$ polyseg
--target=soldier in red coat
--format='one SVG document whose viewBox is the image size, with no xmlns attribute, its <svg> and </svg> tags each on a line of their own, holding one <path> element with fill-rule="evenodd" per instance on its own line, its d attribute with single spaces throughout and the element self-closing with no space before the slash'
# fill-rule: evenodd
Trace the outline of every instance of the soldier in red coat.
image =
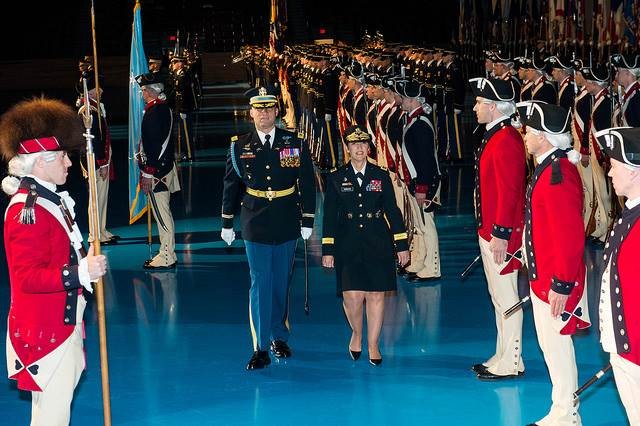
<svg viewBox="0 0 640 426">
<path fill-rule="evenodd" d="M 42 98 L 19 103 L 0 117 L 0 150 L 4 159 L 8 161 L 8 176 L 2 180 L 2 189 L 12 197 L 5 214 L 4 237 L 11 291 L 6 347 L 8 377 L 17 381 L 18 388 L 32 393 L 32 425 L 69 425 L 72 396 L 85 366 L 83 346 L 83 314 L 86 303 L 82 290 L 92 291 L 91 282 L 96 280 L 105 273 L 106 261 L 104 256 L 94 256 L 91 248 L 87 254 L 83 247 L 81 234 L 74 220 L 74 202 L 67 192 L 56 192 L 56 186 L 65 183 L 71 162 L 66 151 L 80 147 L 84 140 L 81 122 L 75 111 L 61 102 Z"/>
<path fill-rule="evenodd" d="M 604 257 L 606 268 L 602 277 L 600 308 L 600 322 L 601 342 L 603 350 L 610 353 L 610 361 L 614 371 L 616 385 L 631 425 L 640 425 L 640 294 L 638 260 L 640 249 L 640 153 L 640 128 L 613 128 L 601 131 L 597 135 L 598 141 L 611 160 L 610 176 L 617 194 L 627 198 L 622 216 L 615 225 L 605 246 Z"/>
<path fill-rule="evenodd" d="M 577 371 L 572 336 L 578 329 L 584 329 L 590 326 L 585 289 L 586 268 L 583 261 L 584 241 L 582 218 L 583 190 L 580 176 L 575 165 L 580 159 L 580 154 L 576 151 L 565 152 L 573 146 L 570 130 L 571 119 L 569 111 L 556 105 L 533 101 L 528 101 L 517 104 L 520 119 L 526 127 L 525 141 L 528 152 L 536 158 L 537 165 L 527 189 L 525 211 L 524 250 L 528 271 L 536 332 L 550 376 L 552 385 L 552 403 L 549 413 L 534 424 L 542 426 L 581 425 L 581 420 L 573 401 L 573 394 L 577 388 Z"/>
<path fill-rule="evenodd" d="M 474 108 L 479 124 L 486 124 L 486 130 L 481 144 L 476 151 L 476 178 L 474 196 L 480 248 L 489 290 L 496 314 L 497 341 L 495 354 L 483 363 L 475 364 L 472 368 L 480 380 L 497 380 L 516 377 L 524 373 L 524 364 L 521 357 L 522 345 L 522 313 L 518 312 L 506 319 L 501 314 L 519 300 L 517 281 L 518 270 L 521 266 L 521 252 L 524 211 L 525 174 L 526 170 L 524 146 L 520 133 L 512 126 L 511 115 L 515 113 L 515 92 L 511 81 L 477 78 L 470 80 L 476 100 Z"/>
</svg>

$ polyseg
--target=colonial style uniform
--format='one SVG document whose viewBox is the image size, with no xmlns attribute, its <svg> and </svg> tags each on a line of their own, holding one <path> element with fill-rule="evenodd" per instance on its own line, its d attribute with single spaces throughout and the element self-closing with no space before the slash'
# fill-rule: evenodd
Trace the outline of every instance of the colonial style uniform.
<svg viewBox="0 0 640 426">
<path fill-rule="evenodd" d="M 177 259 L 175 252 L 175 226 L 170 207 L 170 200 L 171 194 L 180 190 L 180 186 L 175 165 L 172 134 L 173 122 L 173 114 L 171 109 L 165 101 L 156 98 L 146 104 L 141 126 L 140 161 L 140 170 L 143 177 L 153 179 L 152 189 L 149 197 L 152 210 L 157 223 L 160 242 L 160 250 L 154 258 L 146 261 L 144 265 L 144 269 L 172 269 L 176 267 Z M 153 74 L 144 74 L 135 78 L 140 86 L 160 83 Z"/>
<path fill-rule="evenodd" d="M 636 79 L 632 84 L 623 88 L 623 92 L 619 101 L 619 105 L 614 112 L 613 123 L 619 126 L 632 127 L 640 127 L 640 83 Z M 640 55 L 627 55 L 617 54 L 612 56 L 612 65 L 619 69 L 625 69 L 630 70 L 640 68 Z"/>
<path fill-rule="evenodd" d="M 70 408 L 76 386 L 85 367 L 83 344 L 83 315 L 86 304 L 82 288 L 92 291 L 86 255 L 81 234 L 75 222 L 74 202 L 67 192 L 56 192 L 56 184 L 31 176 L 14 177 L 8 175 L 3 181 L 3 189 L 12 196 L 4 216 L 4 240 L 11 292 L 6 341 L 6 359 L 9 378 L 17 381 L 18 389 L 32 392 L 32 426 L 68 425 L 70 421 Z M 81 123 L 74 110 L 58 101 L 43 99 L 22 102 L 7 112 L 0 121 L 3 125 L 0 146 L 4 157 L 20 161 L 31 155 L 58 155 L 54 151 L 78 149 L 83 142 Z M 31 138 L 34 133 L 51 135 L 46 137 Z M 46 123 L 39 119 L 44 116 L 49 118 Z"/>
<path fill-rule="evenodd" d="M 640 249 L 640 198 L 634 198 L 627 201 L 621 217 L 615 224 L 605 247 L 603 256 L 606 268 L 603 274 L 600 299 L 600 339 L 604 351 L 610 353 L 610 361 L 614 371 L 616 385 L 631 425 L 640 425 L 640 312 L 638 308 L 640 301 L 640 289 L 638 281 L 637 255 Z M 640 168 L 640 128 L 614 128 L 604 130 L 598 133 L 597 137 L 605 152 L 609 157 L 623 163 L 637 172 Z"/>
<path fill-rule="evenodd" d="M 106 111 L 102 103 L 98 104 L 96 98 L 89 96 L 89 108 L 92 119 L 92 124 L 91 133 L 94 137 L 92 141 L 97 170 L 106 170 L 106 177 L 102 178 L 99 173 L 96 173 L 97 205 L 98 209 L 100 244 L 105 245 L 116 243 L 119 238 L 106 229 L 108 206 L 109 181 L 114 179 L 114 169 L 111 165 L 112 161 L 112 157 L 111 140 L 108 125 L 106 118 Z M 88 175 L 86 165 L 86 153 L 80 156 L 80 162 L 83 173 L 87 178 Z M 86 108 L 83 97 L 79 97 L 78 102 L 80 106 L 77 113 L 82 116 Z M 93 82 L 89 89 L 96 88 Z M 89 236 L 89 241 L 93 241 L 93 236 Z M 88 81 L 95 81 L 92 77 Z"/>
<path fill-rule="evenodd" d="M 521 356 L 522 346 L 522 312 L 517 312 L 505 320 L 502 312 L 519 301 L 517 282 L 518 269 L 522 266 L 522 241 L 525 182 L 525 160 L 524 145 L 521 135 L 511 124 L 510 118 L 504 116 L 487 125 L 482 143 L 476 152 L 476 175 L 474 197 L 480 249 L 489 290 L 496 314 L 497 340 L 495 354 L 481 365 L 474 366 L 474 371 L 490 380 L 497 376 L 514 377 L 524 372 L 524 364 Z M 515 92 L 510 82 L 500 80 L 472 79 L 471 84 L 475 96 L 496 101 L 513 101 Z M 496 265 L 489 247 L 490 242 L 493 237 L 508 241 L 506 260 Z"/>
<path fill-rule="evenodd" d="M 426 87 L 413 81 L 403 84 L 403 98 L 424 98 L 425 102 L 414 110 L 408 112 L 406 125 L 403 130 L 402 155 L 404 165 L 408 173 L 406 184 L 409 193 L 408 198 L 411 211 L 404 214 L 413 214 L 414 233 L 411 248 L 411 261 L 406 270 L 410 275 L 408 279 L 415 282 L 441 277 L 438 233 L 435 224 L 434 213 L 441 204 L 440 194 L 441 182 L 441 176 L 438 160 L 435 134 L 433 124 L 430 119 L 430 106 L 426 103 Z M 416 197 L 416 193 L 425 194 L 425 204 L 419 205 Z"/>
<path fill-rule="evenodd" d="M 595 134 L 599 131 L 611 127 L 612 115 L 611 96 L 606 88 L 602 88 L 593 98 L 593 104 L 589 124 L 590 167 L 592 172 L 593 205 L 590 222 L 587 226 L 588 235 L 603 242 L 606 238 L 607 233 L 612 220 L 612 191 L 611 184 L 606 175 L 608 170 L 608 161 L 596 141 Z M 601 82 L 608 82 L 609 72 L 605 66 L 597 65 L 587 68 L 582 68 L 581 72 L 586 79 Z"/>
<path fill-rule="evenodd" d="M 585 288 L 586 269 L 583 261 L 584 237 L 581 222 L 583 197 L 581 180 L 576 168 L 567 158 L 567 154 L 561 149 L 555 148 L 537 157 L 538 163 L 527 189 L 525 211 L 524 249 L 528 272 L 536 331 L 552 383 L 552 405 L 548 415 L 534 424 L 542 426 L 553 425 L 579 425 L 581 421 L 573 402 L 573 394 L 577 388 L 577 370 L 573 345 L 571 337 L 577 330 L 586 328 L 590 326 Z M 518 104 L 519 115 L 527 128 L 558 135 L 568 134 L 570 127 L 569 111 L 556 105 L 528 102 Z M 550 292 L 568 296 L 564 311 L 556 318 L 552 317 L 549 302 Z"/>
<path fill-rule="evenodd" d="M 191 115 L 196 107 L 196 96 L 195 87 L 189 70 L 185 67 L 187 58 L 182 55 L 175 55 L 171 60 L 172 64 L 176 62 L 182 63 L 184 65 L 173 72 L 173 87 L 175 99 L 174 107 L 179 119 L 178 134 L 178 155 L 189 160 L 194 159 L 191 125 Z M 181 143 L 184 143 L 186 148 L 186 155 L 183 155 Z"/>
<path fill-rule="evenodd" d="M 315 214 L 315 183 L 310 155 L 306 145 L 293 133 L 274 127 L 268 135 L 255 129 L 243 135 L 233 137 L 226 165 L 222 206 L 222 229 L 232 229 L 237 200 L 241 200 L 241 227 L 250 269 L 251 283 L 249 298 L 250 323 L 254 351 L 261 354 L 267 365 L 269 342 L 287 342 L 289 337 L 288 302 L 290 275 L 295 253 L 296 240 L 301 234 L 301 228 L 312 228 Z M 262 89 L 248 92 L 253 108 L 273 108 L 276 104 L 276 98 Z"/>
</svg>

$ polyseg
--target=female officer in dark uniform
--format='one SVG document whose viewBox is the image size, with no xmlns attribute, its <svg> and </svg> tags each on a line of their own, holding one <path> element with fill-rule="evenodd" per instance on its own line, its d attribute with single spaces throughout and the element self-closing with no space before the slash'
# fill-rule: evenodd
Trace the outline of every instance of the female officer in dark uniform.
<svg viewBox="0 0 640 426">
<path fill-rule="evenodd" d="M 389 173 L 367 161 L 371 138 L 365 130 L 357 126 L 352 126 L 344 133 L 351 161 L 329 175 L 324 205 L 322 266 L 330 268 L 336 267 L 338 292 L 342 292 L 344 309 L 352 331 L 349 350 L 351 356 L 355 361 L 360 357 L 362 344 L 363 312 L 366 305 L 368 351 L 370 363 L 377 366 L 383 361 L 378 345 L 384 312 L 384 292 L 396 290 L 396 269 L 394 251 L 397 251 L 397 260 L 403 267 L 409 260 L 407 235 L 400 212 L 397 206 Z"/>
</svg>

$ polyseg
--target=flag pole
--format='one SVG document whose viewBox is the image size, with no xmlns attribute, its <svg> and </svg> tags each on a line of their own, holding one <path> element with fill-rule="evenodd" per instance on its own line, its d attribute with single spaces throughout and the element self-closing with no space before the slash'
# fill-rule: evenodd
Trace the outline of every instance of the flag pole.
<svg viewBox="0 0 640 426">
<path fill-rule="evenodd" d="M 100 255 L 99 226 L 99 216 L 97 206 L 97 188 L 95 162 L 91 131 L 92 119 L 89 108 L 88 92 L 86 78 L 83 82 L 84 88 L 85 110 L 83 118 L 86 131 L 87 147 L 87 162 L 90 204 L 90 221 L 91 233 L 94 237 L 95 255 Z M 104 426 L 111 426 L 110 388 L 109 381 L 108 359 L 106 325 L 103 279 L 99 278 L 96 287 L 96 298 L 98 318 L 101 374 Z M 91 16 L 94 66 L 96 89 L 96 98 L 98 105 L 97 119 L 99 124 L 101 120 L 100 93 L 98 75 L 98 65 L 95 23 L 94 1 L 91 0 Z"/>
</svg>

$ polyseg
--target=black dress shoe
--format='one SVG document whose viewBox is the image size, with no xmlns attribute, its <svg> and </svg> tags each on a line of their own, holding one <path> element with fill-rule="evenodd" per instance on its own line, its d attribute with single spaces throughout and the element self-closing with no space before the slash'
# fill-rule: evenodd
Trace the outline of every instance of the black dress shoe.
<svg viewBox="0 0 640 426">
<path fill-rule="evenodd" d="M 352 359 L 352 360 L 356 361 L 360 358 L 362 351 L 354 351 L 350 349 L 349 348 L 349 353 Z"/>
<path fill-rule="evenodd" d="M 474 364 L 471 369 L 473 371 L 476 373 L 486 372 L 488 367 L 481 363 L 478 364 Z"/>
<path fill-rule="evenodd" d="M 535 423 L 530 423 L 532 424 L 528 424 L 527 426 L 539 426 Z"/>
<path fill-rule="evenodd" d="M 498 381 L 502 380 L 513 379 L 524 375 L 524 372 L 520 372 L 516 374 L 504 375 L 497 375 L 492 373 L 488 370 L 483 371 L 477 374 L 477 378 L 482 381 Z"/>
<path fill-rule="evenodd" d="M 269 356 L 267 351 L 255 351 L 253 354 L 246 367 L 247 370 L 263 369 L 271 363 L 271 360 Z"/>
<path fill-rule="evenodd" d="M 279 340 L 275 340 L 271 342 L 271 350 L 277 358 L 286 358 L 291 357 L 292 353 L 291 350 L 286 342 Z"/>
<path fill-rule="evenodd" d="M 100 244 L 102 246 L 106 246 L 113 245 L 118 243 L 117 239 L 112 238 L 110 239 L 105 241 L 101 241 Z"/>
<path fill-rule="evenodd" d="M 377 366 L 381 365 L 382 361 L 382 358 L 379 358 L 375 359 L 369 358 L 370 365 Z"/>
<path fill-rule="evenodd" d="M 164 266 L 155 266 L 151 265 L 152 259 L 151 259 L 144 261 L 143 268 L 146 270 L 171 270 L 176 268 L 177 264 L 177 261 L 172 264 Z"/>
<path fill-rule="evenodd" d="M 122 238 L 118 235 L 112 235 L 111 240 L 113 240 L 117 241 L 121 239 Z"/>
</svg>

